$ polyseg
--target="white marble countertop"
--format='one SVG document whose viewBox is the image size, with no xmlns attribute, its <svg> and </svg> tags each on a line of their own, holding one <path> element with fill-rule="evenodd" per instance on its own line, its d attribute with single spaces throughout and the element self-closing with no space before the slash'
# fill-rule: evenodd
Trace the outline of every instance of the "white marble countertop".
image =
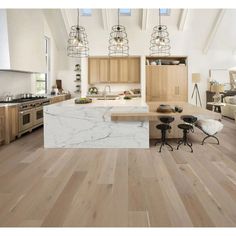
<svg viewBox="0 0 236 236">
<path fill-rule="evenodd" d="M 145 107 L 149 106 L 145 103 L 147 102 L 142 101 L 141 98 L 134 98 L 130 100 L 118 99 L 120 100 L 99 100 L 93 99 L 92 103 L 84 104 L 75 104 L 74 99 L 72 99 L 49 105 L 51 107 L 55 106 L 56 107 L 76 107 L 74 108 L 81 107 L 121 107 Z"/>
</svg>

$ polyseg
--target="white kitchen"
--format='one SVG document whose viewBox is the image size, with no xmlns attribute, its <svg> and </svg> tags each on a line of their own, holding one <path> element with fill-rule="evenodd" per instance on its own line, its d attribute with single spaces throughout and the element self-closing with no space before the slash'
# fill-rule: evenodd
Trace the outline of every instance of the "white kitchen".
<svg viewBox="0 0 236 236">
<path fill-rule="evenodd" d="M 5 227 L 181 227 L 204 227 L 235 226 L 236 199 L 235 184 L 236 87 L 236 69 L 235 42 L 236 30 L 228 27 L 236 18 L 236 9 L 172 8 L 151 7 L 147 8 L 76 8 L 0 8 L 0 226 Z"/>
</svg>

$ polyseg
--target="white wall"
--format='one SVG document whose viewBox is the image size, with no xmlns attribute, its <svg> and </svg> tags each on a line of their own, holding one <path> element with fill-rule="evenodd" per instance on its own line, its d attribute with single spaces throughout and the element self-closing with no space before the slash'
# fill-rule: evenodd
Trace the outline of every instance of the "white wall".
<svg viewBox="0 0 236 236">
<path fill-rule="evenodd" d="M 12 95 L 14 95 L 24 93 L 31 91 L 31 74 L 29 73 L 24 73 L 10 72 L 0 71 L 0 97 L 11 94 Z"/>
<path fill-rule="evenodd" d="M 26 73 L 6 71 L 0 71 L 0 96 L 9 93 L 13 94 L 28 93 L 28 92 L 35 93 L 35 79 L 32 73 Z M 42 27 L 43 25 L 43 29 L 40 35 L 43 40 L 45 35 L 50 38 L 51 55 L 50 54 L 51 60 L 51 68 L 49 86 L 49 94 L 51 90 L 51 86 L 55 84 L 56 79 L 60 60 L 59 51 L 56 46 L 56 44 L 50 29 L 45 18 L 43 13 L 39 9 L 37 12 L 37 19 L 40 19 L 39 26 Z M 36 10 L 25 10 L 24 13 L 25 17 L 31 17 L 33 13 L 34 15 Z M 18 61 L 20 57 L 23 62 L 25 60 L 25 52 L 20 52 L 21 56 L 16 58 Z M 31 52 L 31 58 L 37 58 L 38 53 Z M 33 20 L 31 23 L 31 27 L 37 26 Z M 26 26 L 23 24 L 17 28 L 20 31 L 22 27 Z M 18 37 L 12 39 L 12 35 L 10 35 L 12 40 L 18 41 Z M 1 31 L 0 33 L 5 37 L 6 33 Z M 17 15 L 17 12 L 15 11 L 10 13 Z M 28 39 L 21 38 L 23 41 Z M 26 23 L 29 25 L 31 22 Z M 30 39 L 34 41 L 34 38 Z M 42 50 L 44 54 L 44 49 L 42 49 Z M 22 12 L 19 13 L 22 14 Z M 21 34 L 24 35 L 26 34 Z"/>
</svg>

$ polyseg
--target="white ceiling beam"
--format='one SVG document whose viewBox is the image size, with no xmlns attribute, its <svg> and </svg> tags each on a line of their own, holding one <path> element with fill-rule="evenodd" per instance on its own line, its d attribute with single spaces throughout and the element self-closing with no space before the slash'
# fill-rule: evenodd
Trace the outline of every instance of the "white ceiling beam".
<svg viewBox="0 0 236 236">
<path fill-rule="evenodd" d="M 179 32 L 180 31 L 184 31 L 184 29 L 185 29 L 188 16 L 189 12 L 189 9 L 182 9 L 179 20 L 178 25 Z"/>
<path fill-rule="evenodd" d="M 61 9 L 61 13 L 63 18 L 64 23 L 66 27 L 67 34 L 71 33 L 70 32 L 70 29 L 71 25 L 69 21 L 68 14 L 66 10 L 67 9 Z"/>
<path fill-rule="evenodd" d="M 225 14 L 226 10 L 224 9 L 220 9 L 215 19 L 210 32 L 207 38 L 203 49 L 203 53 L 206 54 L 207 54 L 209 49 L 211 46 L 213 42 L 217 31 Z"/>
<path fill-rule="evenodd" d="M 149 15 L 149 10 L 148 9 L 144 9 L 142 10 L 142 14 L 141 29 L 142 31 L 146 31 L 148 29 Z"/>
<path fill-rule="evenodd" d="M 110 30 L 110 17 L 109 10 L 107 9 L 102 9 L 102 18 L 103 26 L 104 30 Z"/>
</svg>

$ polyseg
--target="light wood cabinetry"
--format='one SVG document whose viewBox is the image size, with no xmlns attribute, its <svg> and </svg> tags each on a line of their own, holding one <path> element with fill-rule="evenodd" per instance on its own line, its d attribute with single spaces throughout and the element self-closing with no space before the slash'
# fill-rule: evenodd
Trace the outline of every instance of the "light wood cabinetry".
<svg viewBox="0 0 236 236">
<path fill-rule="evenodd" d="M 109 68 L 109 74 L 110 82 L 113 83 L 118 83 L 120 79 L 120 75 L 121 75 L 119 67 L 120 67 L 120 60 L 115 58 L 114 59 L 110 59 Z"/>
<path fill-rule="evenodd" d="M 89 58 L 89 80 L 90 84 L 94 84 L 99 83 L 100 80 L 99 79 L 100 74 L 99 73 L 99 58 Z"/>
<path fill-rule="evenodd" d="M 89 84 L 106 83 L 140 83 L 140 57 L 118 57 L 114 58 L 104 57 L 92 57 L 90 58 L 89 59 Z"/>
<path fill-rule="evenodd" d="M 4 143 L 5 141 L 5 107 L 0 107 L 0 145 Z"/>
<path fill-rule="evenodd" d="M 129 82 L 129 72 L 128 74 L 129 68 L 129 62 L 128 58 L 122 58 L 124 59 L 120 59 L 119 62 L 119 69 L 120 75 L 119 79 L 120 83 L 127 83 L 128 80 Z M 139 79 L 140 81 L 140 78 Z"/>
<path fill-rule="evenodd" d="M 139 83 L 140 81 L 140 58 L 133 57 L 135 58 L 129 58 L 129 64 L 128 77 L 129 75 L 128 81 L 131 83 Z"/>
<path fill-rule="evenodd" d="M 19 127 L 19 122 L 18 107 L 16 106 L 7 106 L 5 109 L 5 143 L 7 144 L 16 139 L 17 135 L 18 135 Z"/>
<path fill-rule="evenodd" d="M 72 97 L 68 94 L 64 95 L 60 95 L 53 97 L 50 98 L 50 104 L 52 104 L 64 101 L 69 99 Z"/>
<path fill-rule="evenodd" d="M 146 97 L 147 101 L 187 101 L 188 97 L 188 83 L 187 64 L 182 64 L 180 65 L 146 65 Z"/>
<path fill-rule="evenodd" d="M 101 58 L 103 59 L 99 59 L 99 79 L 100 83 L 107 83 L 109 80 L 109 59 L 107 58 Z"/>
</svg>

